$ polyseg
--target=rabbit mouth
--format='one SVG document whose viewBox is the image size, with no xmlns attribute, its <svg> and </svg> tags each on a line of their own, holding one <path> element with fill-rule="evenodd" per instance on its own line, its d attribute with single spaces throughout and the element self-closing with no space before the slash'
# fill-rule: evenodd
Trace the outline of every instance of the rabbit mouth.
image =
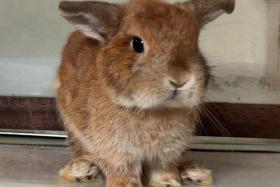
<svg viewBox="0 0 280 187">
<path fill-rule="evenodd" d="M 127 108 L 131 108 L 135 107 L 143 109 L 159 108 L 163 107 L 172 108 L 188 108 L 200 104 L 201 100 L 200 101 L 199 97 L 195 97 L 194 90 L 188 90 L 190 91 L 174 89 L 176 90 L 170 90 L 164 94 L 160 96 L 160 95 L 155 96 L 146 94 L 141 95 L 141 94 L 134 97 L 133 99 L 124 97 L 119 97 L 116 103 L 122 106 Z"/>
<path fill-rule="evenodd" d="M 126 108 L 135 108 L 133 107 L 144 109 L 158 108 L 162 107 L 167 108 L 165 107 L 172 108 L 187 108 L 195 106 L 201 104 L 201 99 L 199 91 L 199 85 L 197 85 L 195 77 L 193 77 L 183 86 L 175 87 L 169 84 L 163 84 L 151 87 L 134 92 L 129 95 L 118 95 L 115 99 L 115 103 L 122 106 Z"/>
<path fill-rule="evenodd" d="M 167 98 L 166 101 L 170 101 L 175 100 L 179 101 L 180 99 L 180 97 L 182 93 L 180 92 L 183 92 L 177 89 L 176 89 L 172 91 L 171 92 Z"/>
<path fill-rule="evenodd" d="M 168 99 L 172 100 L 176 99 L 176 98 L 179 94 L 179 92 L 176 88 L 172 93 L 170 98 Z"/>
</svg>

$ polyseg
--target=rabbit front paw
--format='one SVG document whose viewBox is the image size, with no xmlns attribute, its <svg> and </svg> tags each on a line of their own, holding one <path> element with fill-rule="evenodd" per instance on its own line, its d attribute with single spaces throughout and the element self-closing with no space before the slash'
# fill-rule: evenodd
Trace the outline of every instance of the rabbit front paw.
<svg viewBox="0 0 280 187">
<path fill-rule="evenodd" d="M 190 181 L 202 186 L 213 186 L 213 182 L 212 171 L 197 164 L 193 164 L 193 163 L 189 165 L 188 165 L 183 169 L 182 169 L 180 174 L 183 182 L 186 183 L 189 181 Z"/>
<path fill-rule="evenodd" d="M 152 175 L 151 181 L 149 185 L 151 187 L 181 187 L 181 182 L 179 173 L 177 168 L 173 167 L 175 168 L 170 168 L 166 170 L 164 170 L 154 171 Z"/>
<path fill-rule="evenodd" d="M 100 171 L 98 167 L 93 163 L 87 160 L 79 158 L 76 158 L 70 162 L 63 168 L 60 170 L 59 175 L 65 179 L 71 182 L 89 182 L 95 180 L 96 180 L 100 173 Z"/>
</svg>

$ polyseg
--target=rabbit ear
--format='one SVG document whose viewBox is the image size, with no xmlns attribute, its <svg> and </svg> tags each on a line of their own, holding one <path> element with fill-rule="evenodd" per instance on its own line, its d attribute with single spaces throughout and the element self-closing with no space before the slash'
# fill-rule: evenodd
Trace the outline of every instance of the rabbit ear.
<svg viewBox="0 0 280 187">
<path fill-rule="evenodd" d="M 109 39 L 115 35 L 118 29 L 122 19 L 124 11 L 119 5 L 102 2 L 92 1 L 61 1 L 59 7 L 60 13 L 62 17 L 63 17 L 71 23 L 75 25 L 79 30 L 87 36 L 98 40 L 103 42 Z"/>
<path fill-rule="evenodd" d="M 215 19 L 219 16 L 224 13 L 228 13 L 229 14 L 233 12 L 235 7 L 235 0 L 192 0 L 183 3 L 186 9 L 191 10 L 193 10 L 197 16 L 202 26 Z"/>
</svg>

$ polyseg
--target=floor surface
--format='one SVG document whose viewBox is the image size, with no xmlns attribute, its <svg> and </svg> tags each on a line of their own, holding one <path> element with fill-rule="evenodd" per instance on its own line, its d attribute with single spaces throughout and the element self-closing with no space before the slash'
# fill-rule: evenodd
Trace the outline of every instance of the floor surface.
<svg viewBox="0 0 280 187">
<path fill-rule="evenodd" d="M 98 183 L 84 184 L 83 185 L 67 183 L 60 179 L 57 174 L 59 169 L 70 160 L 70 154 L 67 148 L 59 147 L 48 147 L 14 146 L 0 145 L 0 187 L 84 187 L 103 187 L 102 182 Z M 190 152 L 190 157 L 197 162 L 203 164 L 213 170 L 215 179 L 215 187 L 280 187 L 280 154 L 264 153 L 251 153 L 217 152 Z M 188 187 L 195 187 L 191 183 Z"/>
</svg>

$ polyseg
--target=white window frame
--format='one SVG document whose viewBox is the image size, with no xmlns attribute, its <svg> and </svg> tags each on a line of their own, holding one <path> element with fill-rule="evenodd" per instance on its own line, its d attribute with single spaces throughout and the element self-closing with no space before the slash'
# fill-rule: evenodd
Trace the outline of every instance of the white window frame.
<svg viewBox="0 0 280 187">
<path fill-rule="evenodd" d="M 280 0 L 269 0 L 268 5 L 268 51 L 267 56 L 268 54 L 267 60 L 268 64 L 267 65 L 267 74 L 269 82 L 270 88 L 274 90 L 280 90 Z"/>
</svg>

